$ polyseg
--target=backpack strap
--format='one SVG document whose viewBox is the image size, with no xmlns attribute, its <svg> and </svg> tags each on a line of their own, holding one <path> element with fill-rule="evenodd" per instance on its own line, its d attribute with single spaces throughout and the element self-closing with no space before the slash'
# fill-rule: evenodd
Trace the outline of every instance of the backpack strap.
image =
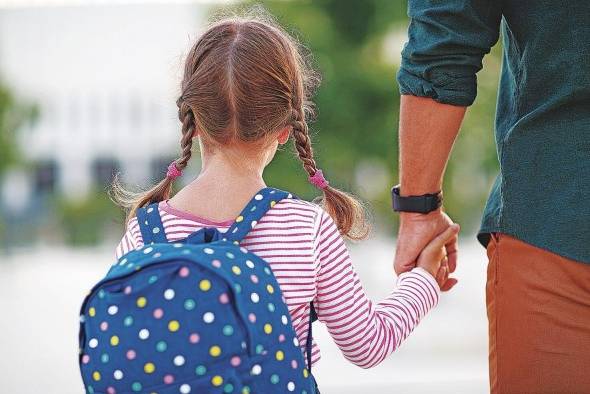
<svg viewBox="0 0 590 394">
<path fill-rule="evenodd" d="M 137 209 L 136 215 L 144 244 L 145 245 L 156 243 L 166 243 L 168 242 L 158 208 L 159 203 L 156 202 L 148 205 L 148 206 Z"/>
<path fill-rule="evenodd" d="M 234 243 L 238 243 L 256 226 L 258 222 L 266 213 L 270 209 L 278 202 L 287 198 L 297 198 L 292 194 L 278 189 L 267 187 L 259 191 L 250 201 L 242 211 L 235 221 L 230 227 L 226 233 L 225 239 Z"/>
</svg>

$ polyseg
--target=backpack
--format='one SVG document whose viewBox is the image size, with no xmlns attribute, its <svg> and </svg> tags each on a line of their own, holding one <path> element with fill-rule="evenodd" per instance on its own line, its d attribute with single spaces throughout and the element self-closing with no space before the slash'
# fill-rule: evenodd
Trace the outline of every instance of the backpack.
<svg viewBox="0 0 590 394">
<path fill-rule="evenodd" d="M 294 196 L 281 190 L 266 187 L 254 196 L 225 234 L 214 228 L 203 228 L 180 242 L 168 244 L 156 202 L 138 210 L 137 217 L 145 246 L 121 257 L 110 269 L 107 275 L 94 286 L 83 302 L 80 315 L 80 370 L 87 394 L 155 393 L 160 394 L 230 393 L 247 394 L 289 393 L 312 394 L 316 391 L 315 383 L 306 366 L 281 289 L 268 264 L 262 259 L 238 244 L 276 202 Z M 311 357 L 311 331 L 306 345 L 308 362 Z"/>
</svg>

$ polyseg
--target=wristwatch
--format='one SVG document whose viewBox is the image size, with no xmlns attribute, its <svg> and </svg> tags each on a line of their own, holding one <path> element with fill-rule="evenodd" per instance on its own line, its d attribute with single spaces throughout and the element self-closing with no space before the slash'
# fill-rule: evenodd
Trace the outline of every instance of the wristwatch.
<svg viewBox="0 0 590 394">
<path fill-rule="evenodd" d="M 441 191 L 431 194 L 427 194 L 415 196 L 400 196 L 400 185 L 396 185 L 391 190 L 393 210 L 397 212 L 412 212 L 425 214 L 437 210 L 442 204 L 443 196 Z"/>
</svg>

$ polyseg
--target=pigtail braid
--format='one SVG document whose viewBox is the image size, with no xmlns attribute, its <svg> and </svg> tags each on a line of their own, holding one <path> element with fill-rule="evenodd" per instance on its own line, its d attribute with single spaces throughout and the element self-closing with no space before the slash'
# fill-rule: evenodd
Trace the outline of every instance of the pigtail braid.
<svg viewBox="0 0 590 394">
<path fill-rule="evenodd" d="M 367 220 L 365 208 L 362 203 L 353 196 L 329 185 L 322 188 L 323 196 L 320 200 L 321 205 L 332 218 L 336 224 L 341 234 L 351 239 L 356 240 L 366 238 L 370 231 L 370 227 Z M 292 111 L 291 120 L 292 132 L 295 146 L 298 156 L 301 161 L 303 166 L 309 177 L 313 177 L 318 170 L 314 157 L 312 145 L 307 124 L 305 118 L 305 112 L 302 104 Z"/>
</svg>

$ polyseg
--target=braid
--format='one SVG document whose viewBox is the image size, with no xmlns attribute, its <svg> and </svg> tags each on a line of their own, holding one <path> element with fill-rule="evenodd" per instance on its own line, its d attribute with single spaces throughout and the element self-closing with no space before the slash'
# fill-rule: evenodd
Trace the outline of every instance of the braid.
<svg viewBox="0 0 590 394">
<path fill-rule="evenodd" d="M 296 150 L 306 172 L 311 176 L 313 176 L 317 170 L 317 166 L 313 157 L 313 150 L 309 133 L 308 126 L 305 120 L 303 109 L 297 110 L 293 109 L 292 114 L 292 119 L 291 123 L 293 130 L 293 134 Z"/>
<path fill-rule="evenodd" d="M 187 166 L 192 154 L 192 142 L 195 130 L 195 118 L 193 112 L 189 106 L 184 100 L 183 96 L 181 96 L 176 103 L 178 107 L 178 115 L 179 119 L 182 124 L 182 135 L 180 144 L 182 150 L 182 154 L 180 158 L 176 160 L 176 165 L 179 170 L 183 170 Z"/>
</svg>

